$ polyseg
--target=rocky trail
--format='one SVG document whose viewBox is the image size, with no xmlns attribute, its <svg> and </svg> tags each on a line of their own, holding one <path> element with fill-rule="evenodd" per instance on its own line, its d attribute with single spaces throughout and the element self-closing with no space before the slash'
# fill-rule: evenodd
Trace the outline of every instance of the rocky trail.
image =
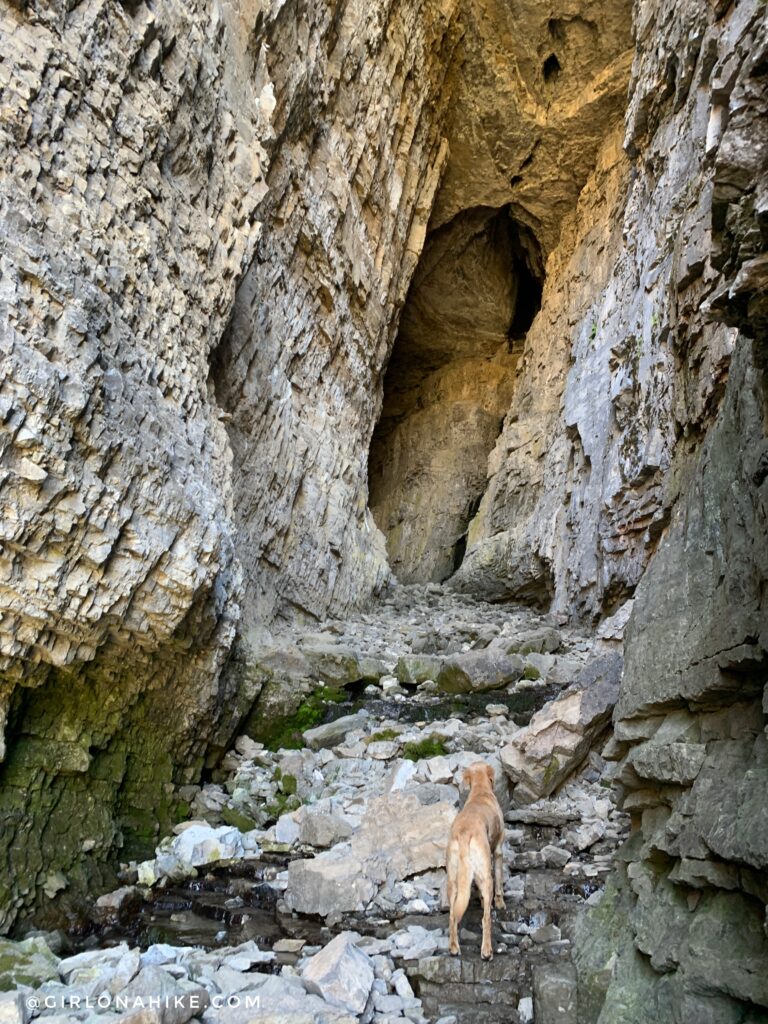
<svg viewBox="0 0 768 1024">
<path fill-rule="evenodd" d="M 617 848 L 628 832 L 628 819 L 615 805 L 611 780 L 616 766 L 600 756 L 620 674 L 620 616 L 590 638 L 532 614 L 476 601 L 430 586 L 399 588 L 375 613 L 310 634 L 296 633 L 264 641 L 262 704 L 270 706 L 271 743 L 242 734 L 204 786 L 186 788 L 190 816 L 159 844 L 154 859 L 122 865 L 122 887 L 98 899 L 81 934 L 37 933 L 16 944 L 3 940 L 5 969 L 19 990 L 14 1000 L 33 999 L 59 1021 L 117 1020 L 131 998 L 172 991 L 184 1007 L 160 1014 L 164 1024 L 201 1021 L 396 1021 L 491 1024 L 575 1020 L 576 981 L 570 953 L 581 911 L 598 903 Z M 494 960 L 479 959 L 480 905 L 475 896 L 462 925 L 462 958 L 447 955 L 444 850 L 449 826 L 463 797 L 461 772 L 479 758 L 493 766 L 506 824 L 504 890 L 506 910 L 493 912 Z M 248 730 L 257 736 L 263 724 L 256 719 Z"/>
</svg>

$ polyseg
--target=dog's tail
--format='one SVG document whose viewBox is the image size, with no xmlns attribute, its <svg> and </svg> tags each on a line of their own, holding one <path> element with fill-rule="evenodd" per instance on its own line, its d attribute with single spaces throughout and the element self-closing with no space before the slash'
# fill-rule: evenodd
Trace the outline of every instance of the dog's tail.
<svg viewBox="0 0 768 1024">
<path fill-rule="evenodd" d="M 472 879 L 469 851 L 469 839 L 463 838 L 450 838 L 447 853 L 447 877 L 453 882 L 448 891 L 449 908 L 451 915 L 457 923 L 461 921 L 469 903 L 471 891 Z"/>
</svg>

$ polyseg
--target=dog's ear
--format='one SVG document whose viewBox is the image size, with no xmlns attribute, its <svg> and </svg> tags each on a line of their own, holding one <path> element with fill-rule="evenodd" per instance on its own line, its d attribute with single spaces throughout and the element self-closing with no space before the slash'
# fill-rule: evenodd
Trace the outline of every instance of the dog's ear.
<svg viewBox="0 0 768 1024">
<path fill-rule="evenodd" d="M 471 788 L 472 780 L 472 772 L 470 768 L 466 768 L 462 774 L 462 783 L 463 787 L 468 789 Z"/>
<path fill-rule="evenodd" d="M 495 781 L 495 774 L 494 770 L 492 766 L 485 764 L 484 768 L 489 780 L 492 787 Z"/>
</svg>

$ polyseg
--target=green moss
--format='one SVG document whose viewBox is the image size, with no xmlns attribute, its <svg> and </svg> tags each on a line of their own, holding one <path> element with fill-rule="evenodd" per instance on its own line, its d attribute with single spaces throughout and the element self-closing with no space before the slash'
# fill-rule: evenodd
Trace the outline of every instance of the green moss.
<svg viewBox="0 0 768 1024">
<path fill-rule="evenodd" d="M 297 777 L 291 774 L 287 773 L 282 775 L 279 781 L 280 788 L 283 793 L 289 796 L 295 795 L 297 791 Z"/>
<path fill-rule="evenodd" d="M 297 794 L 293 794 L 277 793 L 272 803 L 268 804 L 265 808 L 270 820 L 277 820 L 281 815 L 299 808 L 303 802 Z"/>
<path fill-rule="evenodd" d="M 368 742 L 389 741 L 397 739 L 399 733 L 395 730 L 390 728 L 382 730 L 371 735 Z"/>
<path fill-rule="evenodd" d="M 0 992 L 16 991 L 20 985 L 27 985 L 35 989 L 48 980 L 58 980 L 57 959 L 42 938 L 36 937 L 19 942 L 0 938 Z"/>
<path fill-rule="evenodd" d="M 403 749 L 403 758 L 413 761 L 444 755 L 448 752 L 443 741 L 437 737 L 431 736 L 417 742 L 406 743 Z"/>
<path fill-rule="evenodd" d="M 320 724 L 325 717 L 329 703 L 338 703 L 348 700 L 348 695 L 344 690 L 322 686 L 316 690 L 300 704 L 295 713 L 277 717 L 269 721 L 258 721 L 251 731 L 252 737 L 261 742 L 270 750 L 287 749 L 298 749 L 304 746 L 302 733 L 306 730 Z"/>
<path fill-rule="evenodd" d="M 541 675 L 540 670 L 534 665 L 527 663 L 524 669 L 522 678 L 526 680 L 533 681 L 540 679 Z"/>
<path fill-rule="evenodd" d="M 548 766 L 544 774 L 543 780 L 546 787 L 550 786 L 560 768 L 560 762 L 556 755 L 553 755 Z"/>
<path fill-rule="evenodd" d="M 232 826 L 243 832 L 248 832 L 257 827 L 256 822 L 248 816 L 232 808 L 224 806 L 220 813 L 221 818 L 224 823 Z"/>
<path fill-rule="evenodd" d="M 190 817 L 191 807 L 190 803 L 180 799 L 175 806 L 174 818 L 178 821 L 185 821 Z"/>
</svg>

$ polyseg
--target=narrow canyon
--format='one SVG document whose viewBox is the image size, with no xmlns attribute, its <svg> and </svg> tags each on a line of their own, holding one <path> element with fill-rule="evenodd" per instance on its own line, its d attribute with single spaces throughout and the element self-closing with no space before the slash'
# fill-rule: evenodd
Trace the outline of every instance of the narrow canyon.
<svg viewBox="0 0 768 1024">
<path fill-rule="evenodd" d="M 764 0 L 466 0 L 0 0 L 0 936 L 0 1022 L 349 1024 L 757 1024 L 768 1021 L 768 9 Z M 444 843 L 464 794 L 463 771 L 480 759 L 491 766 L 505 818 L 504 904 L 493 916 L 494 959 L 481 960 L 478 898 L 464 922 L 461 959 L 448 955 Z"/>
</svg>

